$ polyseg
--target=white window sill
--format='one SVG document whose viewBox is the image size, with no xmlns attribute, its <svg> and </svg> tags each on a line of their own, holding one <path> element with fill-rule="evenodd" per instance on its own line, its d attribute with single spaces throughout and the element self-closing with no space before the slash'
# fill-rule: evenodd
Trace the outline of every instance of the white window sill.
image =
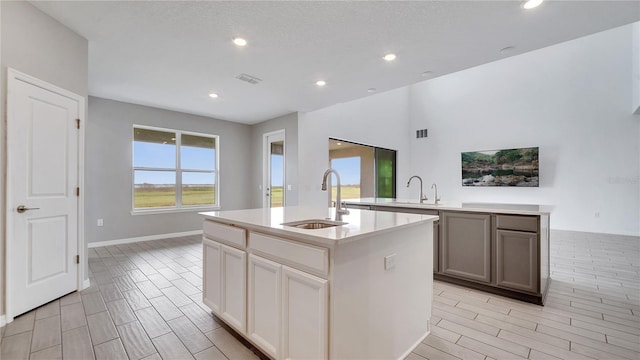
<svg viewBox="0 0 640 360">
<path fill-rule="evenodd" d="M 208 206 L 206 207 L 167 208 L 140 209 L 132 210 L 130 215 L 143 215 L 164 214 L 177 213 L 196 212 L 213 211 L 220 210 L 220 206 Z"/>
</svg>

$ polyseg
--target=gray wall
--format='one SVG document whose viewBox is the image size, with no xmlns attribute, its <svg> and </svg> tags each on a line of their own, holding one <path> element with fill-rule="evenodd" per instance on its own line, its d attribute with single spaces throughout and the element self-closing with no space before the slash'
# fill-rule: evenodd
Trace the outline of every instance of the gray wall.
<svg viewBox="0 0 640 360">
<path fill-rule="evenodd" d="M 285 206 L 292 206 L 298 204 L 298 113 L 292 113 L 283 116 L 262 122 L 251 126 L 251 160 L 252 168 L 250 190 L 251 188 L 251 207 L 255 208 L 262 207 L 262 203 L 265 192 L 260 189 L 263 179 L 263 134 L 274 131 L 285 129 L 285 149 L 286 153 L 285 166 L 285 186 L 290 185 L 292 189 L 285 192 Z"/>
<path fill-rule="evenodd" d="M 1 1 L 0 5 L 1 11 L 0 29 L 2 88 L 2 102 L 6 102 L 6 83 L 7 67 L 10 67 L 80 95 L 86 98 L 88 86 L 88 41 L 26 2 L 11 2 Z M 0 206 L 2 212 L 0 218 L 3 237 L 0 241 L 0 271 L 4 270 L 4 252 L 5 242 L 4 235 L 5 203 Z M 0 277 L 0 314 L 5 314 L 4 303 L 4 272 Z M 4 141 L 1 142 L 0 155 L 3 170 L 6 165 Z M 4 111 L 2 111 L 2 127 L 0 131 L 0 135 L 4 136 L 6 120 Z"/>
<path fill-rule="evenodd" d="M 132 215 L 132 125 L 153 126 L 219 135 L 220 139 L 220 204 L 222 210 L 247 208 L 250 202 L 248 193 L 250 168 L 251 130 L 249 126 L 205 117 L 126 103 L 94 97 L 89 97 L 89 118 L 86 131 L 86 209 L 85 230 L 87 242 L 105 241 L 161 234 L 200 230 L 202 220 L 196 211 L 159 214 Z M 104 227 L 96 227 L 98 218 L 104 219 Z"/>
</svg>

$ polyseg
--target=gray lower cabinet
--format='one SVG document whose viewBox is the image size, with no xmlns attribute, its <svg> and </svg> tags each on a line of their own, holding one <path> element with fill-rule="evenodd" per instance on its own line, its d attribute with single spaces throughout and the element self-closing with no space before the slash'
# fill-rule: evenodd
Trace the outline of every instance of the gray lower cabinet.
<svg viewBox="0 0 640 360">
<path fill-rule="evenodd" d="M 378 205 L 370 204 L 370 210 L 438 215 L 440 219 L 434 223 L 433 262 L 433 272 L 436 279 L 487 291 L 542 305 L 549 283 L 549 214 L 527 215 L 510 213 L 472 212 Z M 348 207 L 361 208 L 348 203 Z"/>
<path fill-rule="evenodd" d="M 440 238 L 439 234 L 440 220 L 434 222 L 433 227 L 433 269 L 434 273 L 440 272 Z"/>
<path fill-rule="evenodd" d="M 484 283 L 491 283 L 491 214 L 485 214 L 443 211 L 441 215 L 440 225 L 441 239 L 441 246 L 440 273 Z"/>
<path fill-rule="evenodd" d="M 535 293 L 538 293 L 538 251 L 537 247 L 538 241 L 538 234 L 529 232 L 505 230 L 496 230 L 496 256 L 495 260 L 496 270 L 496 285 L 500 287 Z"/>
</svg>

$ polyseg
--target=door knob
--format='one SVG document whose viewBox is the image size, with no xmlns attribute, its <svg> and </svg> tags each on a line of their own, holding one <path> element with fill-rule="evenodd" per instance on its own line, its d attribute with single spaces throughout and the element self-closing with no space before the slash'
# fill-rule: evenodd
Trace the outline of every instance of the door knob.
<svg viewBox="0 0 640 360">
<path fill-rule="evenodd" d="M 29 210 L 36 210 L 41 208 L 28 208 L 23 205 L 19 205 L 16 210 L 17 210 L 18 213 L 23 213 Z"/>
</svg>

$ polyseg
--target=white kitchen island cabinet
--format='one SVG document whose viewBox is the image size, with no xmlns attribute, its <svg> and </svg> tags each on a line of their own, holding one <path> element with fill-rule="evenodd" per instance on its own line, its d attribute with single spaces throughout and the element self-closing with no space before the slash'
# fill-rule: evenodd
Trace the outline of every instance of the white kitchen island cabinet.
<svg viewBox="0 0 640 360">
<path fill-rule="evenodd" d="M 320 221 L 333 217 L 333 209 L 288 207 L 273 209 L 255 209 L 204 213 L 204 301 L 220 319 L 269 357 L 275 359 L 335 359 L 356 358 L 403 359 L 428 335 L 432 296 L 432 276 L 433 222 L 438 216 L 354 210 L 341 220 L 347 224 L 319 229 L 305 229 L 283 225 L 288 222 L 312 219 Z M 239 270 L 243 263 L 247 266 L 244 272 Z"/>
<path fill-rule="evenodd" d="M 249 259 L 248 337 L 254 342 L 267 354 L 274 358 L 297 359 L 327 359 L 327 341 L 328 281 L 298 270 L 271 261 L 252 254 Z"/>
<path fill-rule="evenodd" d="M 203 302 L 230 325 L 238 331 L 244 332 L 246 328 L 246 252 L 217 242 L 205 239 L 203 243 L 205 263 L 204 274 L 205 272 Z"/>
</svg>

